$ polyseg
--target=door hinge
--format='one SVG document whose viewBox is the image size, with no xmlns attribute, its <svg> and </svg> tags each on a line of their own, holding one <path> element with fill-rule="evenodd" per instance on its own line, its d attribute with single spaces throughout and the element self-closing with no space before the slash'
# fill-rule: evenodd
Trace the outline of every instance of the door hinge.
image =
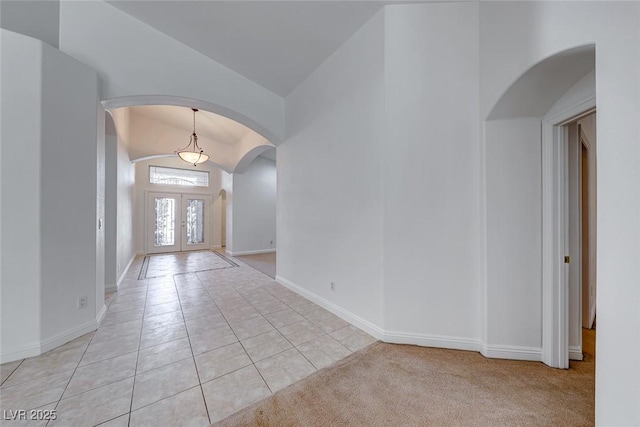
<svg viewBox="0 0 640 427">
<path fill-rule="evenodd" d="M 567 264 L 571 263 L 570 262 L 570 256 L 565 256 L 564 258 L 564 262 Z"/>
</svg>

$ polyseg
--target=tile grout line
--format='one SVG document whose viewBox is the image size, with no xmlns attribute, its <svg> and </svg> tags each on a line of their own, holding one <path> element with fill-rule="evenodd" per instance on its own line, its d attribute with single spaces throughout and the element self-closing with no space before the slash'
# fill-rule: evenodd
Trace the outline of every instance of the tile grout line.
<svg viewBox="0 0 640 427">
<path fill-rule="evenodd" d="M 183 320 L 185 324 L 185 328 L 187 335 L 187 339 L 189 344 L 189 348 L 191 352 L 193 364 L 195 369 L 198 380 L 198 386 L 200 389 L 202 397 L 205 407 L 205 411 L 207 415 L 209 423 L 211 424 L 211 416 L 210 416 L 207 403 L 202 386 L 202 383 L 195 359 L 195 355 L 192 348 L 190 335 L 186 324 L 186 320 L 184 320 L 184 311 L 182 307 L 182 301 L 180 297 L 180 293 L 178 289 L 178 286 L 175 280 L 175 274 L 173 277 L 174 287 L 175 287 L 181 314 L 182 314 Z M 195 274 L 197 281 L 201 283 L 200 278 Z M 199 285 L 202 286 L 202 284 Z"/>
<path fill-rule="evenodd" d="M 249 355 L 244 346 L 231 325 L 211 294 L 209 290 L 206 286 L 202 285 L 219 312 L 236 338 L 238 344 L 240 344 L 244 352 L 247 356 L 251 362 L 251 364 L 261 377 L 264 383 L 272 395 L 273 392 L 261 373 Z M 209 382 L 227 375 L 231 373 L 235 372 L 246 367 L 246 366 L 232 371 L 218 377 L 205 382 Z M 225 346 L 219 348 L 230 346 L 236 343 L 232 343 Z M 246 300 L 242 294 L 238 293 L 241 297 Z M 234 291 L 238 292 L 233 285 L 230 285 L 234 288 Z M 198 279 L 202 282 L 198 276 Z M 215 351 L 215 349 L 211 351 Z"/>
<path fill-rule="evenodd" d="M 98 327 L 92 334 L 91 338 L 87 344 L 81 356 L 78 361 L 76 366 L 74 370 L 66 384 L 64 389 L 56 403 L 54 410 L 58 411 L 57 410 L 60 403 L 63 398 L 64 394 L 66 391 L 82 360 L 82 359 L 86 353 L 89 346 L 93 340 L 98 329 L 99 329 L 99 325 Z M 48 420 L 45 426 L 48 426 L 51 421 L 52 420 Z"/>
<path fill-rule="evenodd" d="M 306 320 L 312 323 L 316 327 L 323 332 L 323 334 L 304 342 L 299 344 L 300 345 L 304 344 L 308 342 L 321 337 L 327 335 L 333 339 L 339 344 L 346 348 L 350 353 L 354 353 L 350 349 L 345 346 L 330 335 L 330 333 L 335 331 L 326 332 L 322 327 L 299 311 L 294 308 L 295 307 L 288 304 L 284 301 L 279 298 L 268 290 L 264 290 L 268 293 L 281 302 L 287 306 L 287 309 L 289 309 L 301 316 Z M 287 340 L 292 346 L 294 348 L 317 370 L 319 370 L 298 348 L 298 346 L 293 345 L 289 339 L 285 335 L 280 332 L 279 328 L 274 325 L 264 314 L 263 316 L 264 318 Z M 319 306 L 318 307 L 322 310 L 328 313 L 332 314 L 323 308 Z M 316 304 L 311 301 L 303 297 L 302 298 L 306 299 L 309 303 Z M 251 302 L 247 300 L 252 306 L 254 305 Z M 284 309 L 280 311 L 287 310 Z M 300 294 L 295 294 L 298 295 Z M 288 325 L 283 325 L 286 326 Z M 337 328 L 340 329 L 342 328 Z"/>
<path fill-rule="evenodd" d="M 7 380 L 11 377 L 22 364 L 26 359 L 22 359 L 19 363 L 4 380 L 0 383 L 0 387 L 5 384 Z"/>
<path fill-rule="evenodd" d="M 302 313 L 301 313 L 294 308 L 294 306 L 288 304 L 282 300 L 276 295 L 271 292 L 267 289 L 263 290 L 270 295 L 275 298 L 280 302 L 284 304 L 288 308 L 278 311 L 283 311 L 289 309 L 301 316 L 307 321 L 320 330 L 322 334 L 318 336 L 299 344 L 301 345 L 313 340 L 327 335 L 332 338 L 331 335 L 322 328 L 312 320 L 307 317 Z M 292 349 L 294 349 L 317 371 L 319 370 L 300 350 L 280 331 L 278 327 L 273 324 L 267 317 L 258 310 L 252 302 L 245 297 L 242 293 L 238 292 L 242 298 L 250 304 L 263 318 L 265 320 L 274 327 L 277 332 L 292 346 Z M 282 351 L 281 351 L 260 360 L 265 360 L 270 357 L 283 353 L 291 349 L 287 349 Z M 303 297 L 301 297 L 308 301 L 308 303 L 314 303 Z M 260 289 L 264 286 L 255 285 Z M 258 270 L 254 269 L 255 270 L 264 275 L 264 273 Z M 345 347 L 351 354 L 353 352 Z M 343 345 L 339 341 L 338 344 Z M 256 368 L 261 375 L 260 371 Z M 258 362 L 254 362 L 254 365 Z M 322 307 L 320 307 L 323 311 Z M 257 336 L 262 334 L 258 334 Z M 244 344 L 243 347 L 244 350 Z"/>
<path fill-rule="evenodd" d="M 280 331 L 278 327 L 273 324 L 270 320 L 263 315 L 263 318 L 286 340 L 292 347 L 294 349 L 309 363 L 310 363 L 313 368 L 317 371 L 318 369 L 295 345 Z M 273 356 L 283 353 L 285 351 L 290 350 L 288 349 L 281 352 L 277 353 L 271 356 Z M 280 300 L 274 295 L 266 291 L 267 292 L 273 296 L 286 305 L 287 304 Z M 252 307 L 257 310 L 253 304 L 249 301 L 247 300 Z M 310 340 L 304 342 L 307 342 L 317 338 L 319 337 L 314 338 Z M 288 305 L 289 309 L 290 309 L 295 312 L 295 310 L 291 309 Z M 323 330 L 324 335 L 326 335 L 326 332 L 325 334 Z M 318 326 L 314 324 L 314 326 L 316 326 L 317 327 Z M 309 320 L 307 319 L 305 318 L 305 320 Z M 299 344 L 303 344 L 305 343 L 301 343 Z M 321 328 L 318 329 L 322 330 Z"/>
<path fill-rule="evenodd" d="M 241 341 L 231 326 L 227 318 L 222 311 L 212 296 L 208 288 L 204 287 L 207 293 L 211 299 L 213 303 L 220 312 L 221 315 L 224 319 L 241 346 L 243 350 L 251 362 L 252 365 L 257 372 L 258 372 L 267 388 L 268 388 L 271 394 L 274 394 L 271 388 L 260 371 L 255 364 L 249 355 Z M 243 295 L 239 293 L 242 298 L 246 300 Z M 231 285 L 236 291 L 235 286 Z"/>
<path fill-rule="evenodd" d="M 149 282 L 146 278 L 142 280 L 146 280 L 146 290 L 145 295 L 142 321 L 140 331 L 136 359 L 136 363 L 134 371 L 134 379 L 132 387 L 131 395 L 131 399 L 130 406 L 128 414 L 129 415 L 128 420 L 128 426 L 130 426 L 132 409 L 135 390 L 135 386 L 139 359 L 140 352 L 140 348 L 142 337 L 142 331 L 144 327 L 145 312 L 146 310 L 147 297 L 149 289 Z"/>
<path fill-rule="evenodd" d="M 197 315 L 209 303 L 201 305 L 197 304 L 197 298 L 208 296 L 219 314 L 224 320 L 246 355 L 250 354 L 234 329 L 229 322 L 228 318 L 219 307 L 221 307 L 212 295 L 218 292 L 215 288 L 220 287 L 219 291 L 226 295 L 227 289 L 229 297 L 233 293 L 233 299 L 237 298 L 239 302 L 247 304 L 258 313 L 255 319 L 263 318 L 291 347 L 256 361 L 249 357 L 250 364 L 231 371 L 210 380 L 204 382 L 204 384 L 233 373 L 252 365 L 261 378 L 272 395 L 273 391 L 255 364 L 285 352 L 294 349 L 317 371 L 319 370 L 280 330 L 271 320 L 265 316 L 281 311 L 288 310 L 300 316 L 320 331 L 321 335 L 300 343 L 299 346 L 311 341 L 328 336 L 351 353 L 353 352 L 330 334 L 338 329 L 328 332 L 308 316 L 314 316 L 315 311 L 304 313 L 300 310 L 313 302 L 293 292 L 292 296 L 288 291 L 284 296 L 280 290 L 281 286 L 270 277 L 250 266 L 243 265 L 238 269 L 239 277 L 235 277 L 234 271 L 224 271 L 224 269 L 216 269 L 182 273 L 164 276 L 168 279 L 166 283 L 167 289 L 174 288 L 176 293 L 179 309 L 149 316 L 145 309 L 166 303 L 150 304 L 149 298 L 155 291 L 160 292 L 156 295 L 161 299 L 164 293 L 160 290 L 164 287 L 150 287 L 149 280 L 145 280 L 146 284 L 139 286 L 133 284 L 123 289 L 124 294 L 116 293 L 110 296 L 106 309 L 107 313 L 118 306 L 121 299 L 127 301 L 128 297 L 138 302 L 142 301 L 142 317 L 138 319 L 123 320 L 108 324 L 101 323 L 93 333 L 85 347 L 60 397 L 57 401 L 54 408 L 58 408 L 71 382 L 79 368 L 107 361 L 136 352 L 136 363 L 133 376 L 124 378 L 86 390 L 72 396 L 68 396 L 69 398 L 98 389 L 122 380 L 133 378 L 130 406 L 128 413 L 124 413 L 99 423 L 103 424 L 120 417 L 128 416 L 128 425 L 131 423 L 132 406 L 134 398 L 136 378 L 138 374 L 143 373 L 138 371 L 140 351 L 169 343 L 185 338 L 173 338 L 168 341 L 151 345 L 142 349 L 141 344 L 145 321 L 157 316 L 161 316 L 180 311 L 188 342 L 190 347 L 191 357 L 196 368 L 196 372 L 201 393 L 209 421 L 211 423 L 211 419 L 203 389 L 203 383 L 197 368 L 191 335 L 186 327 L 185 312 L 183 305 L 183 299 L 197 305 L 192 310 L 196 316 L 189 320 L 205 317 L 207 314 Z M 88 350 L 92 344 L 96 344 L 96 334 L 103 328 L 117 327 L 125 323 L 139 320 L 141 322 L 137 349 L 126 353 L 91 362 L 85 365 L 80 366 L 84 357 L 88 354 Z M 281 309 L 273 312 L 264 314 L 257 308 L 263 301 L 258 298 L 260 294 L 270 302 L 270 297 L 282 304 Z M 27 359 L 22 359 L 18 365 L 13 369 L 0 385 L 3 386 L 15 373 Z M 140 409 L 170 398 L 195 387 L 195 386 L 137 408 Z M 113 311 L 113 314 L 132 312 L 137 309 Z M 167 365 L 162 365 L 145 371 L 147 372 Z M 258 334 L 245 338 L 245 340 L 262 335 Z M 185 276 L 187 280 L 180 282 L 180 276 Z M 159 328 L 166 326 L 161 322 L 157 324 Z M 323 312 L 331 313 L 321 307 L 317 306 Z M 160 280 L 157 285 L 165 285 L 164 281 Z M 232 314 L 236 309 L 225 310 Z M 248 318 L 240 321 L 240 323 L 253 319 Z M 250 270 L 258 275 L 249 273 L 245 270 Z M 293 301 L 292 306 L 285 300 Z M 263 282 L 262 277 L 263 275 L 267 280 Z M 184 288 L 179 287 L 179 283 L 183 284 Z M 236 344 L 231 343 L 221 348 Z M 301 299 L 293 298 L 293 294 Z M 299 303 L 304 299 L 304 304 Z M 278 295 L 282 295 L 282 300 Z M 224 302 L 224 297 L 220 302 Z M 181 298 L 181 290 L 183 295 Z M 348 323 L 345 327 L 349 327 Z M 281 325 L 285 327 L 289 325 Z M 271 331 L 262 333 L 270 333 Z"/>
</svg>

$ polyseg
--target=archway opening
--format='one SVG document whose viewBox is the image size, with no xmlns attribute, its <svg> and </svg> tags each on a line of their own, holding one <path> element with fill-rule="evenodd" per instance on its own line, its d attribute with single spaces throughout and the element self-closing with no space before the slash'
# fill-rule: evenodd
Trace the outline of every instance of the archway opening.
<svg viewBox="0 0 640 427">
<path fill-rule="evenodd" d="M 565 245 L 560 242 L 565 229 L 560 205 L 568 202 L 564 190 L 568 168 L 567 157 L 562 155 L 568 148 L 565 136 L 568 130 L 563 126 L 595 106 L 595 45 L 586 45 L 562 51 L 535 64 L 510 85 L 487 117 L 484 136 L 486 188 L 487 305 L 491 310 L 486 309 L 488 348 L 496 344 L 519 343 L 511 347 L 514 358 L 542 361 L 550 366 L 568 368 L 570 348 L 578 358 L 581 349 L 580 318 L 579 311 L 569 309 L 571 304 L 580 304 L 579 292 L 563 292 L 562 283 L 566 283 L 564 260 Z"/>
<path fill-rule="evenodd" d="M 115 142 L 119 157 L 110 165 L 116 176 L 123 175 L 132 177 L 124 183 L 116 181 L 116 206 L 128 205 L 131 226 L 125 239 L 132 251 L 126 254 L 131 259 L 139 255 L 202 248 L 183 244 L 189 239 L 180 230 L 188 225 L 189 211 L 180 212 L 184 204 L 202 199 L 203 207 L 202 227 L 193 230 L 204 230 L 205 237 L 197 242 L 208 250 L 222 248 L 229 249 L 230 240 L 234 234 L 229 231 L 233 224 L 229 215 L 232 191 L 239 195 L 240 205 L 237 226 L 247 230 L 244 234 L 258 236 L 260 241 L 249 239 L 239 240 L 236 246 L 242 248 L 241 252 L 270 251 L 275 244 L 275 212 L 273 215 L 273 225 L 265 236 L 261 236 L 263 230 L 251 230 L 251 225 L 261 223 L 256 219 L 265 209 L 255 207 L 257 202 L 265 199 L 264 193 L 257 197 L 252 194 L 253 184 L 261 182 L 263 172 L 252 172 L 252 168 L 262 170 L 265 162 L 272 162 L 274 194 L 269 191 L 266 197 L 273 201 L 275 211 L 275 163 L 264 154 L 275 150 L 273 143 L 255 129 L 262 130 L 255 123 L 226 109 L 202 101 L 172 97 L 123 97 L 102 102 L 111 115 L 115 124 Z M 193 131 L 193 113 L 191 107 L 199 109 L 196 116 L 196 128 L 199 144 L 212 158 L 196 166 L 183 162 L 176 156 L 175 151 L 186 145 Z M 180 177 L 169 180 L 153 181 L 152 174 L 163 168 L 166 176 L 172 170 Z M 186 175 L 205 174 L 207 179 L 194 185 Z M 236 189 L 225 187 L 227 178 L 240 177 Z M 159 219 L 156 202 L 161 204 L 166 215 Z M 120 278 L 125 276 L 126 268 L 116 267 Z M 122 244 L 118 241 L 115 257 L 119 259 Z M 169 214 L 166 207 L 173 207 L 175 212 Z M 154 239 L 160 234 L 168 239 Z M 243 192 L 252 196 L 242 197 Z M 126 198 L 121 203 L 121 194 Z"/>
</svg>

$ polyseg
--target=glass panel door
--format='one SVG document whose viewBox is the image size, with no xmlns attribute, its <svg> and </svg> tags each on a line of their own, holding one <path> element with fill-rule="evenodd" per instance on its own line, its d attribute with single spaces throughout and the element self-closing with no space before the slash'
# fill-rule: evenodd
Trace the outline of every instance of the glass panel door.
<svg viewBox="0 0 640 427">
<path fill-rule="evenodd" d="M 149 253 L 180 251 L 181 239 L 179 227 L 181 214 L 180 209 L 181 196 L 177 194 L 150 193 L 148 199 L 149 216 L 148 249 Z"/>
<path fill-rule="evenodd" d="M 182 198 L 183 227 L 182 236 L 182 251 L 210 249 L 209 239 L 210 231 L 209 211 L 211 204 L 211 197 L 205 196 L 183 195 Z"/>
<path fill-rule="evenodd" d="M 210 236 L 211 232 L 210 211 L 213 197 L 174 193 L 149 193 L 147 203 L 148 209 L 147 224 L 147 253 L 156 253 L 201 250 L 210 250 Z"/>
</svg>

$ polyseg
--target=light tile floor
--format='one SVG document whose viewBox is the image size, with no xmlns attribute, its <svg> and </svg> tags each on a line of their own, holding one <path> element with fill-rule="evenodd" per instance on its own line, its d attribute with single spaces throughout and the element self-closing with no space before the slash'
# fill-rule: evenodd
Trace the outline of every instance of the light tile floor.
<svg viewBox="0 0 640 427">
<path fill-rule="evenodd" d="M 0 365 L 0 412 L 8 419 L 14 410 L 56 410 L 56 420 L 19 422 L 2 420 L 2 425 L 60 426 L 207 426 L 341 359 L 373 342 L 373 338 L 334 315 L 275 282 L 269 277 L 236 260 L 239 267 L 137 280 L 142 261 L 140 257 L 135 261 L 116 294 L 108 296 L 108 311 L 99 329 L 37 357 Z M 163 255 L 167 263 L 175 262 L 169 256 Z"/>
</svg>

